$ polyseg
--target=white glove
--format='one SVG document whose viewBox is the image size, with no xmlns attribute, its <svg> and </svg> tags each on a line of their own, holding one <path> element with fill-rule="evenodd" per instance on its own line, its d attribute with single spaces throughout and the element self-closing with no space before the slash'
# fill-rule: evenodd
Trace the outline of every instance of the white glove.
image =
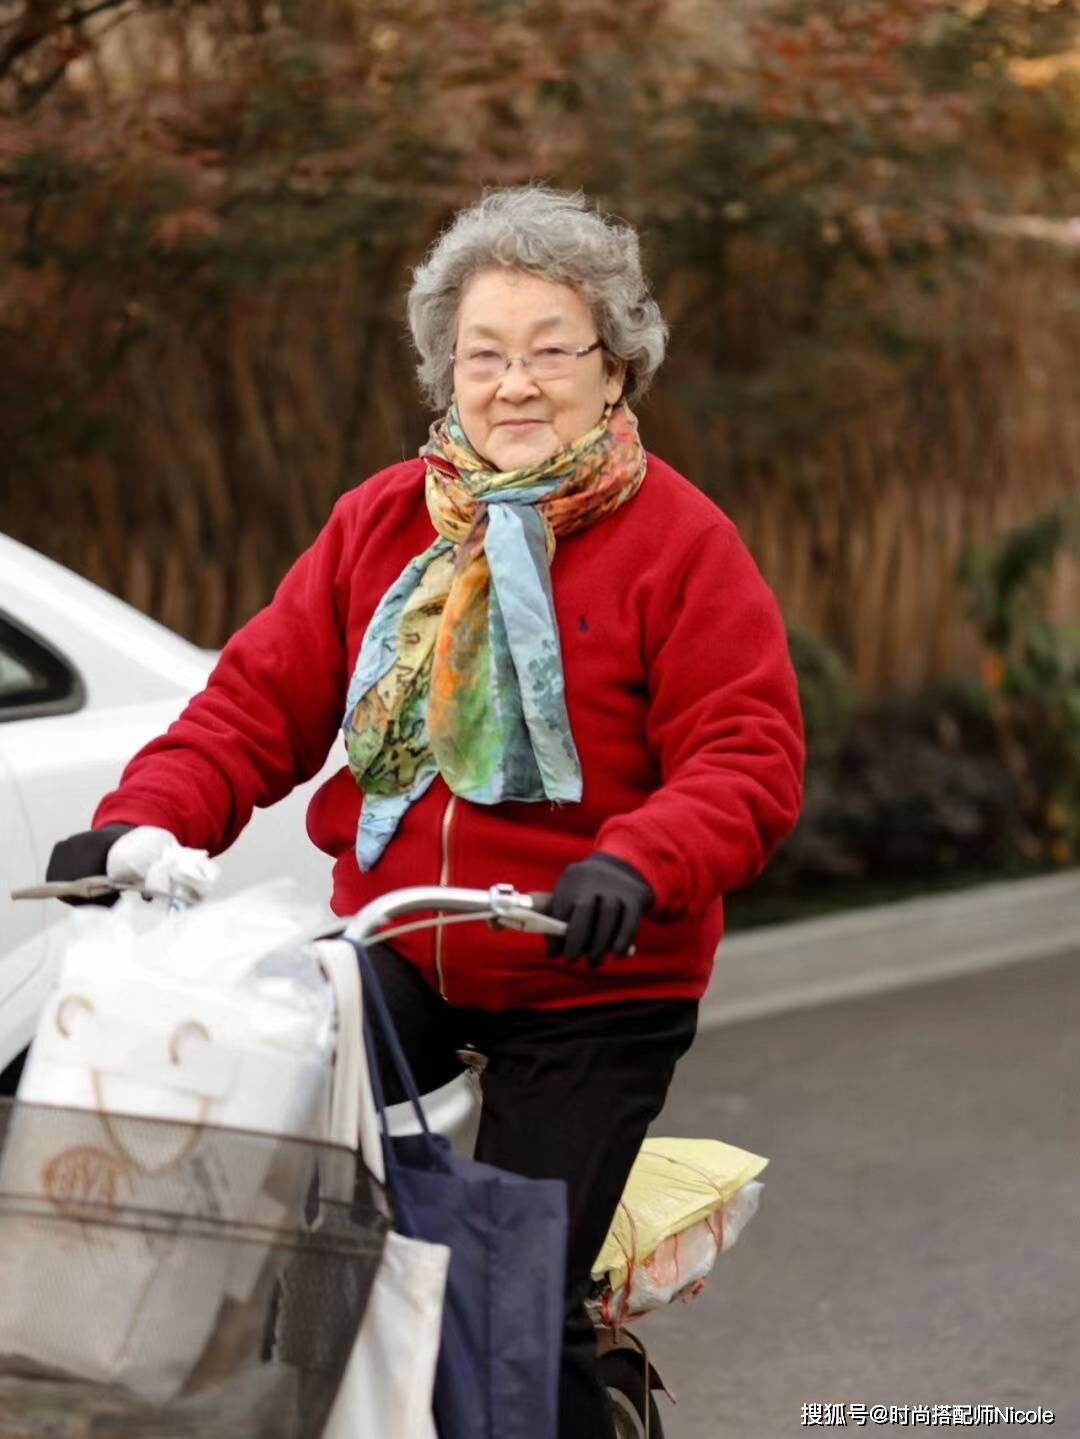
<svg viewBox="0 0 1080 1439">
<path fill-rule="evenodd" d="M 143 883 L 150 868 L 170 846 L 176 846 L 178 842 L 173 834 L 165 829 L 151 826 L 138 826 L 120 837 L 109 849 L 106 860 L 106 872 L 109 878 L 126 883 Z"/>
<path fill-rule="evenodd" d="M 139 826 L 125 834 L 113 844 L 107 855 L 106 870 L 110 878 L 128 883 L 144 885 L 149 890 L 169 895 L 175 886 L 186 886 L 200 898 L 205 898 L 220 877 L 220 867 L 209 858 L 207 851 L 183 847 L 168 830 L 152 826 Z"/>
</svg>

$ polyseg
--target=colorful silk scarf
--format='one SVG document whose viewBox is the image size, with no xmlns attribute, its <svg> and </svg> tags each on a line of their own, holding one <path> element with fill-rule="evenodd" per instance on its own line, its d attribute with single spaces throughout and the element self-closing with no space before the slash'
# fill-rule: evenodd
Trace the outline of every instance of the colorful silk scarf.
<svg viewBox="0 0 1080 1439">
<path fill-rule="evenodd" d="M 503 473 L 492 471 L 467 442 L 455 405 L 432 429 L 421 454 L 426 461 L 425 497 L 438 538 L 410 562 L 380 601 L 364 636 L 349 690 L 343 726 L 350 768 L 364 796 L 355 852 L 362 871 L 376 864 L 406 811 L 441 773 L 451 792 L 478 804 L 508 800 L 575 802 L 581 795 L 581 772 L 565 706 L 561 652 L 548 571 L 556 540 L 607 516 L 637 492 L 647 464 L 632 411 L 623 404 L 605 410 L 599 425 L 540 465 Z"/>
</svg>

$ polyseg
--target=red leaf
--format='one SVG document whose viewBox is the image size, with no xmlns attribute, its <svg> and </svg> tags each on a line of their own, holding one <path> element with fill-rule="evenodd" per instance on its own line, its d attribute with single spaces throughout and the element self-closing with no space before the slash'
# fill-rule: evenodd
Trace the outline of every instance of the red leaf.
<svg viewBox="0 0 1080 1439">
<path fill-rule="evenodd" d="M 159 218 L 154 230 L 154 240 L 161 248 L 170 249 L 189 239 L 214 236 L 220 230 L 220 219 L 205 209 L 193 207 L 184 210 L 174 211 Z"/>
</svg>

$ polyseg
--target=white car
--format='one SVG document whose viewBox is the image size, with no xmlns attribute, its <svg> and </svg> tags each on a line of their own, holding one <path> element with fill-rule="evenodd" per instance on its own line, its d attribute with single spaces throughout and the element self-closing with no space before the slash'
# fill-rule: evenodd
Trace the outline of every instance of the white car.
<svg viewBox="0 0 1080 1439">
<path fill-rule="evenodd" d="M 56 901 L 12 902 L 10 891 L 42 881 L 54 842 L 87 827 L 99 798 L 116 785 L 124 764 L 141 745 L 162 732 L 206 681 L 217 655 L 193 645 L 106 592 L 32 550 L 0 534 L 0 1071 L 31 1041 L 40 1008 L 53 982 L 69 910 Z M 307 894 L 323 899 L 329 894 L 331 861 L 308 840 L 303 817 L 312 791 L 341 765 L 335 752 L 320 775 L 268 810 L 257 811 L 242 835 L 222 859 L 222 894 L 287 873 Z M 433 1125 L 463 1144 L 474 1121 L 474 1102 L 465 1081 L 455 1081 L 424 1101 Z"/>
</svg>

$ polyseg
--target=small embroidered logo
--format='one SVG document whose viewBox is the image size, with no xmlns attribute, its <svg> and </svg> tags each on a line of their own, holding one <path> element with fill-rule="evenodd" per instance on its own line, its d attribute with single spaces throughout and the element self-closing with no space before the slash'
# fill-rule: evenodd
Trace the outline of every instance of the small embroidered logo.
<svg viewBox="0 0 1080 1439">
<path fill-rule="evenodd" d="M 588 625 L 585 615 L 580 615 L 578 622 L 578 626 L 579 632 L 584 633 L 588 632 Z"/>
</svg>

